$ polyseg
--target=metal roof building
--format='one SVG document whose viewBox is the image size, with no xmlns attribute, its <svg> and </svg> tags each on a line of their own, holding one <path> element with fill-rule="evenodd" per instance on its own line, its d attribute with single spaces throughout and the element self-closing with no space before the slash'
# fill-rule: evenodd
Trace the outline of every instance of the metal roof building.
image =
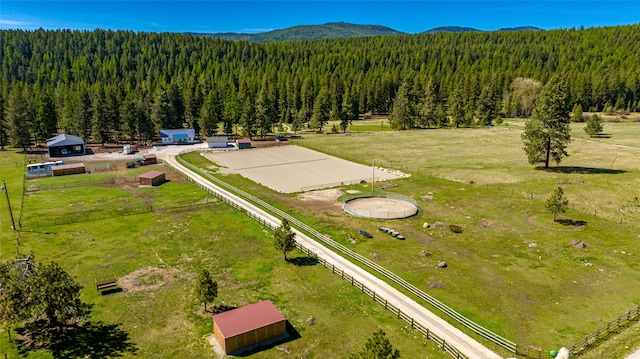
<svg viewBox="0 0 640 359">
<path fill-rule="evenodd" d="M 160 131 L 160 137 L 163 145 L 184 144 L 194 144 L 195 138 L 195 129 L 166 129 Z"/>
<path fill-rule="evenodd" d="M 264 342 L 284 335 L 286 331 L 286 320 L 270 300 L 266 300 L 257 303 L 218 314 L 213 315 L 214 327 L 214 337 L 226 354 L 257 345 Z"/>
<path fill-rule="evenodd" d="M 140 186 L 157 186 L 165 182 L 165 173 L 157 170 L 153 170 L 138 176 Z"/>
<path fill-rule="evenodd" d="M 51 138 L 46 141 L 48 150 L 48 157 L 55 157 L 73 155 L 85 155 L 85 144 L 83 139 L 77 136 L 66 134 L 62 134 Z"/>
</svg>

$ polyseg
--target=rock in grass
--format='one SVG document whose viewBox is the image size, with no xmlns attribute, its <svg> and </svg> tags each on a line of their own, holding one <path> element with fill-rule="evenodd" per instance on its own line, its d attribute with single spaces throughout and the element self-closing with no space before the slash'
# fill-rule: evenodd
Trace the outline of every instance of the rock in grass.
<svg viewBox="0 0 640 359">
<path fill-rule="evenodd" d="M 447 268 L 448 266 L 446 262 L 442 261 L 438 263 L 437 267 L 442 268 Z"/>
</svg>

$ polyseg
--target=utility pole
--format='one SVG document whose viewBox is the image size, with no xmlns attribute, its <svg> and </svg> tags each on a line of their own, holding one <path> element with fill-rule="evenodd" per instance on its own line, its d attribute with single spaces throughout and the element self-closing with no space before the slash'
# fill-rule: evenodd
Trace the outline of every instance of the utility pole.
<svg viewBox="0 0 640 359">
<path fill-rule="evenodd" d="M 11 217 L 12 229 L 15 230 L 16 230 L 15 224 L 13 216 L 9 198 L 8 193 L 6 182 L 7 181 L 3 180 L 3 185 L 1 188 L 5 193 L 6 198 L 10 216 Z"/>
</svg>

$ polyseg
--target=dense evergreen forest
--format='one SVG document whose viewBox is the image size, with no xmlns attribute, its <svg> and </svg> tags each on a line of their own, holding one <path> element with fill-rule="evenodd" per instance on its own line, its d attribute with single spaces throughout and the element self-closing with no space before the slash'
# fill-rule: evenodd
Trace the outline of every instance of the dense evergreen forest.
<svg viewBox="0 0 640 359">
<path fill-rule="evenodd" d="M 289 123 L 294 130 L 309 128 L 321 130 L 329 119 L 340 120 L 344 130 L 350 121 L 365 113 L 389 114 L 392 126 L 399 129 L 449 126 L 456 127 L 478 126 L 500 117 L 530 116 L 534 97 L 551 76 L 558 75 L 569 85 L 571 103 L 593 111 L 607 110 L 638 111 L 640 106 L 640 25 L 617 27 L 526 32 L 477 32 L 404 35 L 258 44 L 167 33 L 137 33 L 126 31 L 31 31 L 1 30 L 1 141 L 26 149 L 60 132 L 82 136 L 87 141 L 102 143 L 125 140 L 148 141 L 156 137 L 160 128 L 193 127 L 202 136 L 214 134 L 218 130 L 250 136 L 265 136 L 279 123 Z"/>
</svg>

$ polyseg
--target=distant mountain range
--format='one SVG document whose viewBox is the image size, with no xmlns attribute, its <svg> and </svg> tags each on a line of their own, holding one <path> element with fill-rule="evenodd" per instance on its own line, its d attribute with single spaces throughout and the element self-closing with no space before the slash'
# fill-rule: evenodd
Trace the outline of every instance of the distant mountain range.
<svg viewBox="0 0 640 359">
<path fill-rule="evenodd" d="M 455 32 L 485 32 L 485 31 L 469 27 L 449 26 L 445 26 L 441 27 L 437 27 L 422 33 L 434 33 Z M 522 27 L 517 27 L 501 28 L 495 31 L 511 32 L 526 31 L 542 31 L 543 29 L 531 26 L 520 26 Z"/>
<path fill-rule="evenodd" d="M 403 35 L 408 34 L 380 25 L 362 25 L 339 22 L 333 22 L 320 25 L 302 25 L 260 33 L 253 34 L 228 32 L 224 33 L 185 33 L 195 36 L 218 38 L 234 41 L 244 41 L 260 43 L 265 43 L 306 40 L 313 40 L 338 38 Z M 451 26 L 435 27 L 422 33 L 465 32 L 481 32 L 484 31 L 468 27 Z M 522 27 L 502 28 L 495 31 L 540 31 L 540 28 L 529 26 Z"/>
</svg>

